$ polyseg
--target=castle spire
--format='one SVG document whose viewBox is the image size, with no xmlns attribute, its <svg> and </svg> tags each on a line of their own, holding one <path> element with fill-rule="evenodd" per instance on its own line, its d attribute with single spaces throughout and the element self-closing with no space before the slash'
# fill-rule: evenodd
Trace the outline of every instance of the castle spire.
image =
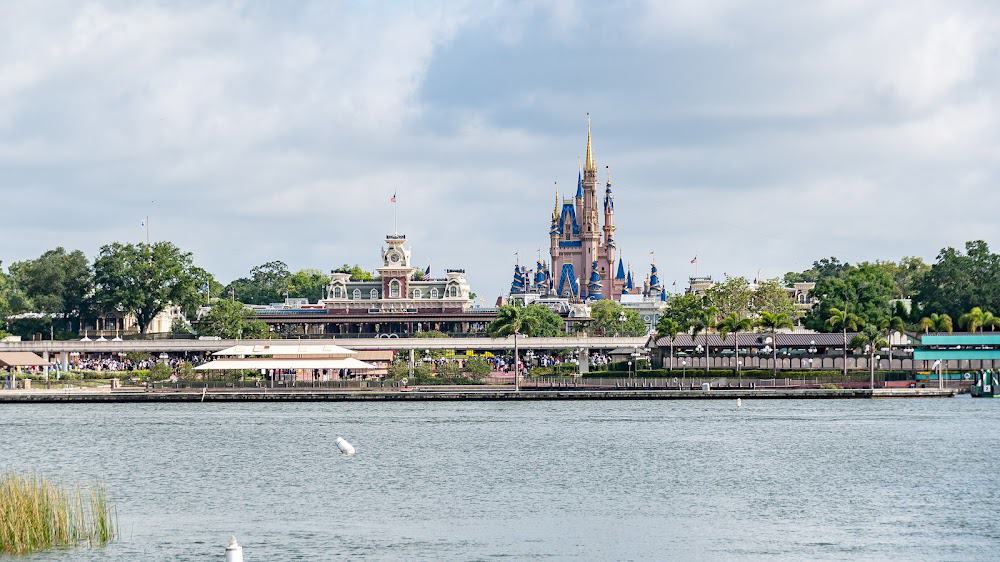
<svg viewBox="0 0 1000 562">
<path fill-rule="evenodd" d="M 588 112 L 587 117 L 587 139 L 585 165 L 585 171 L 596 173 L 596 164 L 593 156 L 591 136 L 591 125 L 590 116 Z"/>
<path fill-rule="evenodd" d="M 558 182 L 555 182 L 555 200 L 554 207 L 552 215 L 552 220 L 554 221 L 558 220 L 559 203 L 559 199 Z"/>
</svg>

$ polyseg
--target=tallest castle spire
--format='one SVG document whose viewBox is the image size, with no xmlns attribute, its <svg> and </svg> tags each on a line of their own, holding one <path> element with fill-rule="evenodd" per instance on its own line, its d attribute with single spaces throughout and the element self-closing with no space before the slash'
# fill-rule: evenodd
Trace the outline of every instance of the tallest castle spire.
<svg viewBox="0 0 1000 562">
<path fill-rule="evenodd" d="M 593 155 L 591 137 L 591 126 L 589 112 L 587 115 L 587 143 L 586 148 L 585 171 L 588 172 L 596 172 L 596 164 Z"/>
</svg>

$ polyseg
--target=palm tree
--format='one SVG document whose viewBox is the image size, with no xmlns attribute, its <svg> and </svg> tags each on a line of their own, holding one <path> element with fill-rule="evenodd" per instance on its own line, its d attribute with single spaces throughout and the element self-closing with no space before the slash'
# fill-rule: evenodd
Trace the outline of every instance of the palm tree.
<svg viewBox="0 0 1000 562">
<path fill-rule="evenodd" d="M 791 318 L 785 313 L 775 313 L 762 311 L 757 321 L 758 326 L 765 329 L 771 336 L 773 357 L 772 355 L 772 361 L 773 377 L 777 375 L 777 344 L 776 335 L 778 330 L 784 328 L 792 328 L 794 324 Z"/>
<path fill-rule="evenodd" d="M 894 331 L 902 333 L 906 331 L 906 325 L 904 320 L 898 316 L 894 316 L 884 323 L 884 328 L 886 331 L 886 340 L 888 348 L 888 354 L 889 366 L 890 372 L 892 367 L 892 332 Z"/>
<path fill-rule="evenodd" d="M 681 330 L 681 326 L 675 319 L 664 316 L 657 323 L 657 337 L 665 337 L 669 338 L 670 359 L 669 364 L 669 370 L 672 372 L 674 360 L 674 341 L 676 337 Z"/>
<path fill-rule="evenodd" d="M 731 332 L 734 336 L 734 351 L 736 360 L 735 371 L 738 376 L 741 383 L 738 336 L 741 331 L 747 331 L 751 329 L 752 325 L 751 321 L 737 313 L 731 313 L 718 324 L 717 329 L 722 340 L 724 340 Z"/>
<path fill-rule="evenodd" d="M 707 377 L 709 374 L 709 345 L 708 343 L 709 331 L 716 326 L 717 309 L 712 306 L 706 306 L 694 313 L 690 321 L 690 327 L 693 341 L 698 333 L 703 333 L 705 342 L 705 371 Z"/>
<path fill-rule="evenodd" d="M 935 322 L 935 330 L 939 332 L 942 331 L 948 332 L 949 334 L 953 332 L 953 321 L 949 314 L 943 313 L 939 315 L 935 313 L 930 316 Z"/>
<path fill-rule="evenodd" d="M 489 324 L 488 331 L 492 337 L 504 337 L 514 335 L 514 375 L 515 391 L 519 390 L 519 369 L 518 346 L 518 335 L 523 332 L 530 333 L 537 329 L 538 318 L 535 314 L 530 314 L 526 307 L 517 305 L 505 305 L 500 308 L 494 321 Z"/>
<path fill-rule="evenodd" d="M 878 349 L 887 345 L 887 341 L 882 336 L 879 330 L 875 327 L 871 325 L 867 325 L 857 334 L 851 340 L 850 345 L 854 348 L 858 348 L 863 349 L 868 357 L 868 361 L 870 372 L 870 382 L 871 388 L 873 391 L 875 387 L 874 376 L 874 358 Z"/>
<path fill-rule="evenodd" d="M 835 307 L 830 307 L 829 316 L 826 322 L 830 327 L 842 329 L 844 345 L 843 350 L 843 377 L 845 381 L 847 377 L 847 362 L 848 350 L 847 329 L 858 330 L 859 326 L 864 324 L 863 320 L 857 315 L 848 311 L 847 309 L 841 310 Z"/>
<path fill-rule="evenodd" d="M 935 327 L 935 322 L 932 318 L 924 316 L 919 321 L 919 326 L 925 333 L 925 334 L 929 333 L 930 329 Z"/>
<path fill-rule="evenodd" d="M 977 306 L 969 310 L 969 312 L 962 314 L 959 318 L 959 326 L 968 331 L 975 333 L 983 326 L 984 316 L 983 310 Z"/>
</svg>

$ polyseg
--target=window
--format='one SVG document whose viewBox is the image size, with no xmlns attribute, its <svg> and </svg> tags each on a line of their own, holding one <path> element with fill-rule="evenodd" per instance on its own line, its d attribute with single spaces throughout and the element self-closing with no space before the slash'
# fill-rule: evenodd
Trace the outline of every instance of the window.
<svg viewBox="0 0 1000 562">
<path fill-rule="evenodd" d="M 414 289 L 412 292 L 412 298 L 413 298 L 417 299 L 422 298 L 422 293 L 421 289 Z"/>
<path fill-rule="evenodd" d="M 401 286 L 399 280 L 393 279 L 389 284 L 389 298 L 400 298 L 400 288 Z"/>
<path fill-rule="evenodd" d="M 343 289 L 338 286 L 333 288 L 333 298 L 339 299 L 344 297 Z"/>
<path fill-rule="evenodd" d="M 435 299 L 439 298 L 439 293 L 438 289 L 434 288 L 430 290 L 430 298 Z"/>
<path fill-rule="evenodd" d="M 352 298 L 355 300 L 360 300 L 361 298 L 361 293 L 360 289 L 354 289 L 352 294 Z"/>
<path fill-rule="evenodd" d="M 379 298 L 378 290 L 376 289 L 371 289 L 370 294 L 370 299 L 375 300 Z"/>
<path fill-rule="evenodd" d="M 449 287 L 448 292 L 449 297 L 456 298 L 459 296 L 459 290 L 457 285 L 453 285 Z"/>
</svg>

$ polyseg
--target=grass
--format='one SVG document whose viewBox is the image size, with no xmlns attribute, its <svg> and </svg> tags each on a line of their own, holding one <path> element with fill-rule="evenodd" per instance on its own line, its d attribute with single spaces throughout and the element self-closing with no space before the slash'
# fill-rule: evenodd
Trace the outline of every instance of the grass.
<svg viewBox="0 0 1000 562">
<path fill-rule="evenodd" d="M 43 550 L 85 545 L 102 546 L 115 538 L 115 526 L 113 508 L 109 503 L 104 488 L 97 486 L 85 492 L 78 487 L 71 489 L 60 487 L 39 476 L 22 476 L 14 474 L 0 475 L 0 554 L 23 554 Z"/>
</svg>

